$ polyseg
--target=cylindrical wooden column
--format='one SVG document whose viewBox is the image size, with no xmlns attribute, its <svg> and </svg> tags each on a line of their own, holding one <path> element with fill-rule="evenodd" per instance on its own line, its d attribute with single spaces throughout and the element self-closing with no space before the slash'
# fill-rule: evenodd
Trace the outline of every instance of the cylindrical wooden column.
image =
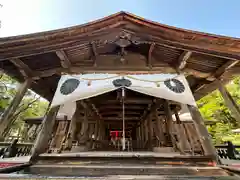
<svg viewBox="0 0 240 180">
<path fill-rule="evenodd" d="M 33 148 L 32 151 L 31 161 L 32 160 L 33 160 L 40 154 L 46 152 L 46 151 L 48 148 L 49 143 L 48 143 L 52 136 L 53 127 L 55 122 L 56 118 L 59 108 L 59 106 L 51 108 L 45 117 L 43 122 L 42 123 L 42 128 L 37 138 Z"/>
<path fill-rule="evenodd" d="M 4 136 L 4 131 L 6 135 L 6 133 L 5 131 L 9 124 L 11 124 L 12 119 L 10 118 L 12 114 L 14 114 L 23 98 L 26 92 L 30 86 L 32 82 L 32 79 L 26 79 L 25 82 L 19 85 L 17 92 L 14 98 L 11 103 L 5 111 L 0 121 L 0 138 L 3 138 Z"/>
<path fill-rule="evenodd" d="M 200 141 L 202 145 L 204 151 L 204 155 L 208 155 L 213 156 L 214 159 L 217 159 L 216 152 L 216 151 L 211 141 L 210 134 L 209 136 L 208 130 L 207 130 L 202 117 L 197 107 L 188 105 L 188 108 L 190 112 L 194 122 L 195 126 L 196 129 L 199 135 L 200 139 Z"/>
</svg>

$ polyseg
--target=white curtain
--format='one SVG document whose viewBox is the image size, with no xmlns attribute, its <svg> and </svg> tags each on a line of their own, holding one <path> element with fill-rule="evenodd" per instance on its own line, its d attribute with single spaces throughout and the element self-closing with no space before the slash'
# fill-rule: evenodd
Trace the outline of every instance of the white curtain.
<svg viewBox="0 0 240 180">
<path fill-rule="evenodd" d="M 175 101 L 183 104 L 187 104 L 191 105 L 196 106 L 196 103 L 188 84 L 186 79 L 184 75 L 168 74 L 160 74 L 138 75 L 129 75 L 107 74 L 86 74 L 82 75 L 63 75 L 59 81 L 55 94 L 53 98 L 51 106 L 61 105 L 60 112 L 68 112 L 67 116 L 71 117 L 73 115 L 76 108 L 76 101 L 85 99 L 89 98 L 113 91 L 119 88 L 114 86 L 113 81 L 117 79 L 125 79 L 131 81 L 131 85 L 126 88 L 140 93 L 156 97 Z M 176 82 L 182 87 L 175 90 L 177 86 L 173 83 Z M 174 80 L 173 82 L 166 80 Z M 75 110 L 68 110 L 73 109 Z"/>
</svg>

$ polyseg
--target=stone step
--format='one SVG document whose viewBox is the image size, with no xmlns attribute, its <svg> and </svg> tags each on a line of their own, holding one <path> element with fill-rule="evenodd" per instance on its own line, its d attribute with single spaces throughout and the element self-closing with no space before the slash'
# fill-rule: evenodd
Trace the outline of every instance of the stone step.
<svg viewBox="0 0 240 180">
<path fill-rule="evenodd" d="M 219 177 L 213 176 L 204 176 L 206 177 L 198 176 L 190 176 L 192 175 L 184 176 L 176 176 L 172 175 L 168 176 L 154 175 L 118 175 L 98 176 L 97 177 L 91 176 L 81 176 L 77 177 L 67 176 L 69 177 L 63 176 L 51 176 L 45 177 L 47 176 L 33 175 L 29 175 L 25 174 L 21 175 L 17 174 L 0 174 L 0 179 L 6 180 L 8 179 L 12 179 L 33 180 L 43 180 L 50 179 L 55 180 L 59 179 L 70 180 L 116 180 L 214 180 L 239 180 L 239 177 L 229 176 L 217 176 Z"/>
<path fill-rule="evenodd" d="M 166 176 L 170 175 L 181 176 L 187 175 L 202 176 L 227 176 L 228 174 L 222 169 L 218 167 L 185 167 L 177 166 L 171 167 L 173 166 L 141 165 L 141 164 L 133 166 L 121 165 L 87 165 L 71 164 L 73 165 L 67 164 L 68 165 L 62 164 L 45 164 L 43 165 L 37 164 L 29 167 L 24 170 L 24 173 L 36 175 L 55 176 L 97 176 L 120 175 L 157 175 Z"/>
</svg>

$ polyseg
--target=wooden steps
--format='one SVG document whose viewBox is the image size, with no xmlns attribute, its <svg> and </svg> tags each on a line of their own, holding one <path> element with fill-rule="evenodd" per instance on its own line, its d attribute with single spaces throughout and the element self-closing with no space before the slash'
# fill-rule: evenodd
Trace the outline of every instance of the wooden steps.
<svg viewBox="0 0 240 180">
<path fill-rule="evenodd" d="M 164 153 L 160 153 L 144 152 L 140 153 L 128 152 L 87 152 L 85 153 L 66 154 L 46 155 L 40 156 L 37 162 L 33 165 L 25 169 L 24 172 L 26 174 L 50 176 L 73 176 L 77 177 L 82 176 L 89 176 L 100 177 L 122 175 L 137 176 L 141 175 L 142 176 L 148 175 L 149 176 L 160 176 L 164 177 L 169 175 L 178 177 L 179 176 L 217 176 L 228 176 L 227 172 L 218 167 L 212 167 L 208 166 L 209 157 L 202 157 L 198 156 L 194 157 L 180 156 L 176 154 L 172 154 L 171 156 L 166 157 Z"/>
<path fill-rule="evenodd" d="M 5 179 L 10 179 L 14 180 L 18 179 L 25 180 L 23 179 L 30 180 L 44 180 L 49 179 L 56 180 L 60 179 L 69 180 L 97 180 L 95 179 L 100 180 L 214 180 L 239 180 L 239 177 L 230 176 L 226 177 L 220 176 L 219 177 L 213 176 L 208 176 L 204 177 L 200 176 L 190 176 L 192 175 L 179 176 L 167 175 L 169 176 L 147 175 L 118 175 L 98 176 L 97 177 L 91 176 L 87 176 L 82 177 L 82 176 L 77 177 L 55 176 L 51 176 L 49 177 L 37 175 L 27 175 L 11 174 L 13 175 L 5 174 L 0 174 L 0 179 L 7 180 Z"/>
<path fill-rule="evenodd" d="M 37 164 L 39 165 L 34 165 L 28 168 L 25 172 L 26 173 L 38 175 L 39 174 L 47 176 L 96 176 L 119 175 L 157 175 L 166 176 L 170 175 L 175 176 L 184 176 L 188 175 L 193 176 L 227 176 L 228 174 L 220 168 L 216 167 L 183 167 L 177 166 L 173 167 L 169 166 L 145 165 L 124 165 L 118 164 L 112 165 L 90 165 L 92 164 L 86 165 L 87 164 L 79 165 L 67 165 L 61 164 L 41 165 Z"/>
</svg>

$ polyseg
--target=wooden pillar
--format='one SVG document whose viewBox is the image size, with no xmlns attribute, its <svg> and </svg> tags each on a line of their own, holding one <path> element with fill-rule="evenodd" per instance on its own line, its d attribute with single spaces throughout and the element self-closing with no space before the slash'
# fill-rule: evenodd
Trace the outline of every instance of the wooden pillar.
<svg viewBox="0 0 240 180">
<path fill-rule="evenodd" d="M 181 124 L 182 124 L 177 111 L 175 108 L 174 111 L 176 120 L 175 129 L 177 133 L 178 141 L 179 145 L 178 143 L 178 147 L 181 153 L 184 153 L 184 149 L 185 149 L 187 145 L 186 144 L 186 138 L 183 130 Z"/>
<path fill-rule="evenodd" d="M 66 148 L 67 150 L 71 150 L 72 146 L 72 142 L 76 139 L 77 121 L 77 117 L 79 113 L 78 114 L 79 110 L 77 108 L 71 120 L 68 133 L 67 138 L 66 144 Z"/>
<path fill-rule="evenodd" d="M 149 141 L 148 146 L 149 144 L 149 148 L 151 151 L 153 144 L 152 145 L 153 142 L 153 124 L 152 119 L 152 115 L 151 113 L 148 117 L 147 121 L 148 123 L 147 122 L 148 126 L 148 137 Z"/>
<path fill-rule="evenodd" d="M 32 79 L 26 79 L 24 83 L 20 84 L 20 85 L 14 98 L 11 103 L 5 111 L 0 121 L 0 137 L 3 138 L 4 136 L 3 134 L 8 126 L 8 125 L 12 123 L 11 121 L 12 119 L 10 118 L 12 114 L 14 114 L 18 107 L 26 92 L 30 86 L 32 81 Z"/>
<path fill-rule="evenodd" d="M 216 152 L 214 147 L 211 141 L 210 135 L 209 134 L 207 130 L 202 117 L 197 107 L 189 105 L 188 104 L 188 108 L 190 112 L 194 122 L 195 126 L 195 127 L 200 138 L 200 142 L 201 142 L 203 148 L 204 154 L 205 155 L 213 156 L 214 159 L 216 159 Z"/>
<path fill-rule="evenodd" d="M 81 130 L 79 136 L 79 143 L 83 145 L 85 145 L 85 144 L 88 139 L 88 128 L 89 130 L 88 124 L 89 126 L 88 121 L 88 113 L 86 108 L 84 112 L 84 117 L 82 123 Z"/>
<path fill-rule="evenodd" d="M 99 119 L 97 119 L 94 127 L 94 139 L 97 140 L 98 140 L 99 130 Z"/>
<path fill-rule="evenodd" d="M 49 143 L 48 143 L 52 136 L 53 127 L 55 122 L 56 118 L 59 108 L 59 106 L 51 108 L 45 117 L 42 123 L 42 128 L 39 134 L 38 135 L 33 148 L 32 151 L 31 161 L 32 160 L 33 160 L 40 154 L 46 152 L 46 151 L 48 148 Z"/>
<path fill-rule="evenodd" d="M 240 111 L 239 107 L 234 100 L 224 85 L 218 80 L 218 88 L 223 98 L 226 105 L 230 110 L 237 121 L 240 126 Z"/>
<path fill-rule="evenodd" d="M 176 144 L 175 137 L 173 135 L 173 123 L 172 114 L 169 102 L 168 100 L 165 100 L 164 104 L 164 108 L 166 115 L 166 129 L 167 127 L 166 131 L 168 132 L 168 136 L 169 135 L 174 149 L 176 149 Z"/>
<path fill-rule="evenodd" d="M 94 124 L 90 123 L 92 124 L 89 124 L 89 130 L 88 134 L 90 139 L 92 139 L 92 135 L 94 134 Z"/>
<path fill-rule="evenodd" d="M 147 120 L 145 120 L 144 123 L 144 141 L 145 139 L 144 143 L 145 145 L 148 140 L 148 129 Z"/>
<path fill-rule="evenodd" d="M 156 134 L 159 142 L 159 146 L 163 146 L 161 145 L 165 144 L 165 139 L 164 135 L 163 126 L 162 120 L 158 115 L 157 109 L 155 113 L 156 119 L 156 127 L 157 131 Z"/>
<path fill-rule="evenodd" d="M 141 123 L 140 128 L 141 126 L 141 141 L 140 145 L 141 143 L 141 148 L 145 147 L 144 146 L 145 136 L 144 126 L 144 123 Z"/>
<path fill-rule="evenodd" d="M 22 138 L 24 142 L 28 142 L 29 141 L 28 136 L 28 131 L 30 127 L 29 124 L 25 123 L 24 125 L 23 134 L 23 138 Z"/>
</svg>

